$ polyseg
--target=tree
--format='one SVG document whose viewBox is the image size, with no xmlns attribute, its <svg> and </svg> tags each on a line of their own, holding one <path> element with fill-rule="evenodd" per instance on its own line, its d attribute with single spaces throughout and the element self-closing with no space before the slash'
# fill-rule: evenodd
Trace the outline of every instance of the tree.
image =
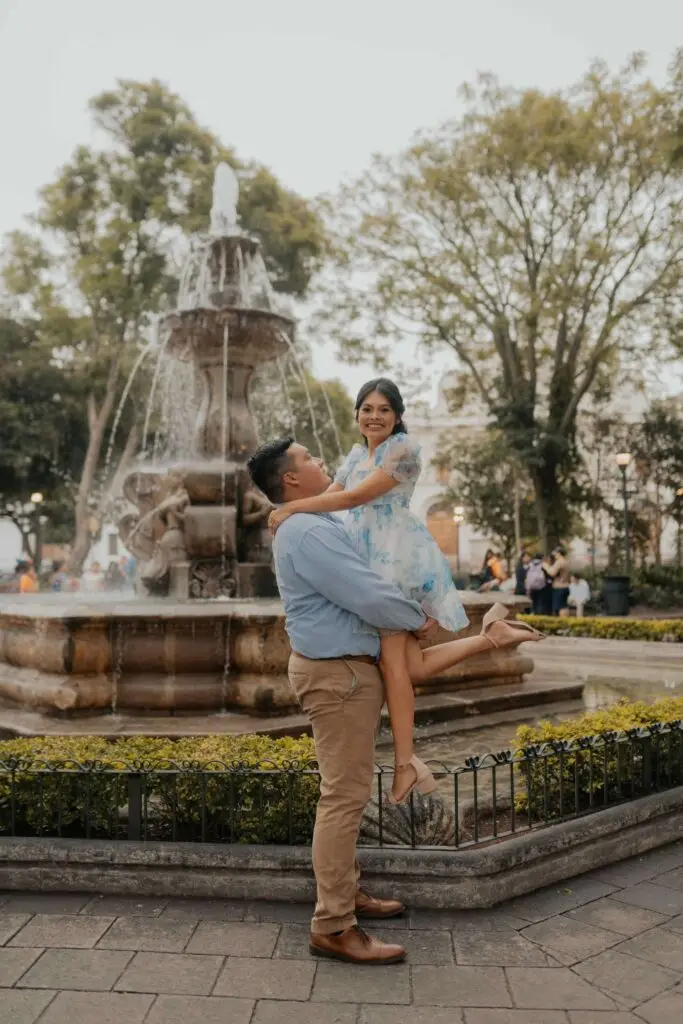
<svg viewBox="0 0 683 1024">
<path fill-rule="evenodd" d="M 103 150 L 79 147 L 53 183 L 44 188 L 32 231 L 13 233 L 5 253 L 4 280 L 13 301 L 12 314 L 30 319 L 45 351 L 59 352 L 63 365 L 81 379 L 88 438 L 79 474 L 74 508 L 75 532 L 71 566 L 78 572 L 90 546 L 91 499 L 106 453 L 105 441 L 125 381 L 142 348 L 149 343 L 155 317 L 170 307 L 178 285 L 177 255 L 189 233 L 208 228 L 213 173 L 217 162 L 228 159 L 243 177 L 239 212 L 245 227 L 260 236 L 276 289 L 302 296 L 320 257 L 323 239 L 320 222 L 300 197 L 284 189 L 266 169 L 255 164 L 243 165 L 212 133 L 199 125 L 183 101 L 159 82 L 143 83 L 121 81 L 116 89 L 93 98 L 89 108 L 107 144 Z M 138 425 L 134 417 L 117 447 L 119 462 L 135 452 Z M 136 387 L 144 393 L 144 369 Z"/>
<path fill-rule="evenodd" d="M 83 403 L 74 381 L 43 344 L 41 337 L 32 325 L 0 317 L 0 354 L 3 370 L 0 392 L 0 514 L 11 518 L 21 530 L 26 552 L 36 561 L 38 553 L 32 545 L 35 535 L 33 520 L 38 513 L 48 516 L 52 534 L 57 535 L 68 521 L 72 501 L 71 482 L 77 476 L 83 458 L 86 432 Z M 40 509 L 29 515 L 24 511 L 33 492 L 40 492 L 44 499 Z"/>
<path fill-rule="evenodd" d="M 515 553 L 518 527 L 522 539 L 528 542 L 536 538 L 536 524 L 532 491 L 529 481 L 516 464 L 499 430 L 486 430 L 479 436 L 468 439 L 444 439 L 437 458 L 438 465 L 449 468 L 457 479 L 449 488 L 446 498 L 456 504 L 462 504 L 466 509 L 468 523 L 485 535 L 499 548 L 509 565 Z M 519 524 L 515 523 L 517 503 L 519 511 Z"/>
<path fill-rule="evenodd" d="M 660 89 L 642 75 L 642 59 L 635 57 L 622 73 L 614 75 L 598 64 L 574 87 L 560 94 L 505 89 L 490 75 L 465 92 L 466 114 L 437 131 L 423 133 L 411 148 L 396 158 L 378 156 L 369 172 L 327 204 L 329 222 L 334 233 L 336 274 L 324 297 L 328 318 L 345 355 L 386 358 L 397 340 L 413 337 L 419 345 L 452 352 L 461 373 L 462 395 L 484 407 L 525 469 L 533 484 L 539 532 L 547 548 L 567 534 L 572 512 L 565 493 L 579 466 L 576 439 L 577 413 L 596 389 L 610 389 L 625 363 L 638 364 L 669 337 L 667 310 L 683 279 L 683 183 L 673 158 L 675 127 L 683 93 L 683 55 L 678 55 L 668 86 Z"/>
<path fill-rule="evenodd" d="M 662 564 L 661 540 L 666 518 L 672 518 L 678 525 L 681 502 L 676 492 L 683 486 L 683 417 L 678 403 L 674 401 L 657 401 L 652 404 L 641 421 L 636 425 L 631 434 L 631 449 L 635 458 L 635 467 L 641 495 L 640 512 L 649 520 L 651 545 L 656 566 Z"/>
</svg>

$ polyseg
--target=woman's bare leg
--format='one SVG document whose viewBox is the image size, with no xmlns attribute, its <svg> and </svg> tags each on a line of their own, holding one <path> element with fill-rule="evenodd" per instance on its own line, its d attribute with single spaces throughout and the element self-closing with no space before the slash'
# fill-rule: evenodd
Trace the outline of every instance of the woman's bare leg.
<svg viewBox="0 0 683 1024">
<path fill-rule="evenodd" d="M 407 661 L 409 677 L 413 683 L 423 681 L 441 673 L 472 656 L 492 649 L 492 645 L 485 635 L 476 635 L 439 644 L 423 650 L 414 636 L 406 634 L 405 655 Z"/>
<path fill-rule="evenodd" d="M 407 766 L 413 756 L 413 739 L 415 704 L 414 692 L 407 662 L 406 649 L 409 640 L 414 639 L 405 633 L 397 633 L 382 637 L 381 644 L 380 669 L 385 683 L 388 707 L 394 741 L 395 765 Z M 408 789 L 415 782 L 416 771 L 412 767 L 399 773 L 395 772 L 392 790 L 396 796 Z"/>
<path fill-rule="evenodd" d="M 396 764 L 408 764 L 413 754 L 413 736 L 415 703 L 414 692 L 407 664 L 406 646 L 410 636 L 406 633 L 398 633 L 382 637 L 381 644 L 380 669 L 386 686 L 387 702 L 394 739 Z"/>
</svg>

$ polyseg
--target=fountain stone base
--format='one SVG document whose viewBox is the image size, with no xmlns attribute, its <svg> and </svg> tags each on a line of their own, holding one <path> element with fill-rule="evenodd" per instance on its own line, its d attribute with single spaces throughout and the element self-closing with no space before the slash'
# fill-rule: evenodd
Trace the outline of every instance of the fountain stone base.
<svg viewBox="0 0 683 1024">
<path fill-rule="evenodd" d="M 208 713 L 228 711 L 267 716 L 289 714 L 298 707 L 286 675 L 290 650 L 280 601 L 259 599 L 252 601 L 92 600 L 87 603 L 45 596 L 1 599 L 0 603 L 0 702 L 6 706 L 50 714 L 99 715 L 113 712 Z M 489 652 L 463 662 L 453 670 L 419 687 L 420 693 L 437 693 L 466 687 L 518 683 L 533 670 L 533 659 L 515 649 Z M 477 632 L 493 598 L 465 593 L 464 602 L 471 620 L 470 632 Z M 524 598 L 506 598 L 512 614 L 526 606 Z"/>
</svg>

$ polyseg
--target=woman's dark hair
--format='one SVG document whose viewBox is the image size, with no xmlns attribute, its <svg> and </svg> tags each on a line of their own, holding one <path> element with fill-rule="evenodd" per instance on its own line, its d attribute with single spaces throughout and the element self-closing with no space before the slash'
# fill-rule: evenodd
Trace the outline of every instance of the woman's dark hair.
<svg viewBox="0 0 683 1024">
<path fill-rule="evenodd" d="M 409 432 L 403 420 L 403 415 L 405 411 L 405 407 L 402 396 L 398 387 L 394 382 L 387 378 L 380 377 L 369 381 L 362 386 L 358 392 L 355 404 L 355 416 L 358 421 L 359 411 L 367 396 L 376 391 L 383 395 L 387 400 L 392 410 L 397 417 L 397 421 L 392 431 L 392 435 Z"/>
</svg>

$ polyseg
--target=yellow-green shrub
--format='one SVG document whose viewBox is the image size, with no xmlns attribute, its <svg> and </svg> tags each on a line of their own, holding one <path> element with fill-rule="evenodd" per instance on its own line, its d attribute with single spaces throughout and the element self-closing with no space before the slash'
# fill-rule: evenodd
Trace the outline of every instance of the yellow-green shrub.
<svg viewBox="0 0 683 1024">
<path fill-rule="evenodd" d="M 683 619 L 666 619 L 654 620 L 613 617 L 598 618 L 588 617 L 559 617 L 523 615 L 518 617 L 548 635 L 583 637 L 609 639 L 654 641 L 663 642 L 683 643 Z"/>
<path fill-rule="evenodd" d="M 140 772 L 144 787 L 146 838 L 206 839 L 239 842 L 309 842 L 318 794 L 318 777 L 305 771 L 314 767 L 314 746 L 310 738 L 273 740 L 263 736 L 209 736 L 176 740 L 137 737 L 110 742 L 96 737 L 54 737 L 0 741 L 0 833 L 11 831 L 13 821 L 17 833 L 81 835 L 126 835 L 126 824 L 119 819 L 127 804 L 128 774 Z"/>
<path fill-rule="evenodd" d="M 611 707 L 557 723 L 542 721 L 536 726 L 521 726 L 517 731 L 518 744 L 527 751 L 528 759 L 521 762 L 518 768 L 524 790 L 518 794 L 517 811 L 528 812 L 534 821 L 580 811 L 681 784 L 683 780 L 683 733 L 678 727 L 683 717 L 683 698 L 668 698 L 652 703 L 623 701 Z M 642 738 L 634 736 L 626 742 L 617 742 L 617 735 L 649 727 L 648 735 Z M 544 743 L 553 747 L 554 752 L 542 757 L 534 757 L 532 752 Z M 658 737 L 658 724 L 673 726 Z"/>
</svg>

